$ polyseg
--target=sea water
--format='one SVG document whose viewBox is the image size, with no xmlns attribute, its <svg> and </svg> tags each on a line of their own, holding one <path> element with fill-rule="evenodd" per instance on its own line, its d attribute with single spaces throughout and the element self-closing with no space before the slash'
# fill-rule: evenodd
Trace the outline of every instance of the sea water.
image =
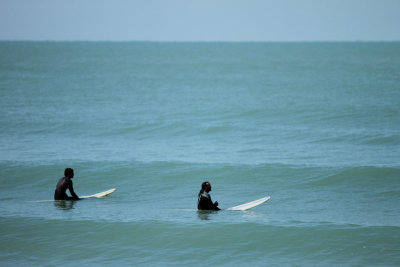
<svg viewBox="0 0 400 267">
<path fill-rule="evenodd" d="M 99 266 L 173 266 L 180 265 L 209 266 L 275 266 L 279 265 L 312 266 L 400 266 L 400 43 L 182 43 L 110 42 L 0 42 L 0 266 Z M 67 166 L 75 170 L 74 187 L 77 195 L 87 195 L 117 187 L 113 194 L 104 198 L 72 202 L 43 201 L 52 199 L 56 183 Z M 211 197 L 224 209 L 266 196 L 272 196 L 268 202 L 249 211 L 197 212 L 197 195 L 204 180 L 212 183 Z"/>
</svg>

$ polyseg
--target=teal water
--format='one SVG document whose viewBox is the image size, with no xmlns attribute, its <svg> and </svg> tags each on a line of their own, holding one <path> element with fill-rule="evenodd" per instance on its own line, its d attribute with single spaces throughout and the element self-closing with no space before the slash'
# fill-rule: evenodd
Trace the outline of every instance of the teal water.
<svg viewBox="0 0 400 267">
<path fill-rule="evenodd" d="M 33 42 L 0 42 L 0 266 L 110 265 L 114 266 L 139 265 L 162 266 L 189 265 L 294 266 L 399 266 L 400 259 L 400 43 L 181 43 Z M 117 191 L 106 198 L 75 202 L 40 201 L 52 199 L 55 186 L 67 166 L 75 169 L 74 187 L 77 195 L 88 195 L 116 187 Z M 270 201 L 247 212 L 224 211 L 205 213 L 196 211 L 197 192 L 205 179 L 213 184 L 212 198 L 224 209 L 269 195 Z"/>
</svg>

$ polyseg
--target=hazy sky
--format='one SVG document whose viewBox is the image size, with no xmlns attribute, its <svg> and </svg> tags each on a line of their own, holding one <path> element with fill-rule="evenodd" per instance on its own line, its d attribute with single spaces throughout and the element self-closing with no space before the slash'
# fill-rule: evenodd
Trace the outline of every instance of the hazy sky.
<svg viewBox="0 0 400 267">
<path fill-rule="evenodd" d="M 100 40 L 123 41 L 131 40 L 158 41 L 311 41 L 400 40 L 400 0 L 247 0 L 80 0 L 0 0 L 0 40 Z"/>
</svg>

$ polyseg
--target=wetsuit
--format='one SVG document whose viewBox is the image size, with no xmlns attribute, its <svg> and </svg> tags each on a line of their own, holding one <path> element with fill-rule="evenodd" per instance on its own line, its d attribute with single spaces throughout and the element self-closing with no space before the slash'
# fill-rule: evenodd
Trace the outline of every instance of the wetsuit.
<svg viewBox="0 0 400 267">
<path fill-rule="evenodd" d="M 206 191 L 205 191 L 199 196 L 198 201 L 198 209 L 201 210 L 221 210 L 212 202 L 211 197 Z"/>
<path fill-rule="evenodd" d="M 74 191 L 73 186 L 73 184 L 71 178 L 67 177 L 62 177 L 58 182 L 55 190 L 54 197 L 55 200 L 79 200 L 79 198 Z M 70 197 L 66 194 L 66 190 L 69 189 L 70 193 L 71 193 L 72 197 Z"/>
</svg>

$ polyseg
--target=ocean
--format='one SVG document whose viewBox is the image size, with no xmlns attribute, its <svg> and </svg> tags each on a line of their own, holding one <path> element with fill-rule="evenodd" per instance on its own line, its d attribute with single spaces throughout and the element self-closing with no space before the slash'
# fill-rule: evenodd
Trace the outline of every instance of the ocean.
<svg viewBox="0 0 400 267">
<path fill-rule="evenodd" d="M 2 41 L 0 49 L 0 266 L 287 266 L 400 266 L 400 42 L 221 43 L 125 42 L 14 42 Z M 113 194 L 103 198 L 79 201 L 52 201 L 56 183 L 67 167 L 75 169 L 74 188 L 77 195 L 87 195 L 117 187 Z M 197 212 L 197 195 L 204 180 L 212 184 L 211 197 L 220 204 L 221 212 Z M 229 211 L 225 209 L 269 195 L 269 201 L 248 211 Z"/>
</svg>

